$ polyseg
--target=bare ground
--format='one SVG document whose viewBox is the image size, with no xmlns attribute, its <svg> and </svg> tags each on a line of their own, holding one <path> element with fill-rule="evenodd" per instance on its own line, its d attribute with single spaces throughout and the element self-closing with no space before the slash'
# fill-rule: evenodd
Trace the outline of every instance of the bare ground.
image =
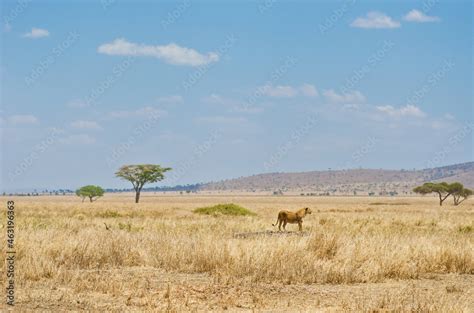
<svg viewBox="0 0 474 313">
<path fill-rule="evenodd" d="M 434 275 L 430 277 L 416 280 L 391 280 L 381 283 L 345 284 L 336 285 L 324 284 L 253 284 L 236 281 L 221 281 L 206 274 L 191 274 L 167 273 L 153 268 L 141 267 L 132 267 L 123 269 L 100 271 L 79 271 L 75 273 L 84 285 L 88 285 L 87 292 L 79 292 L 64 285 L 52 285 L 46 280 L 34 283 L 25 290 L 18 290 L 19 296 L 16 308 L 20 310 L 61 311 L 141 311 L 145 310 L 179 312 L 186 311 L 228 311 L 289 312 L 326 312 L 383 310 L 385 306 L 393 308 L 393 303 L 398 303 L 403 311 L 412 306 L 414 311 L 423 311 L 431 306 L 436 311 L 440 302 L 452 304 L 453 311 L 471 312 L 474 307 L 474 275 Z"/>
</svg>

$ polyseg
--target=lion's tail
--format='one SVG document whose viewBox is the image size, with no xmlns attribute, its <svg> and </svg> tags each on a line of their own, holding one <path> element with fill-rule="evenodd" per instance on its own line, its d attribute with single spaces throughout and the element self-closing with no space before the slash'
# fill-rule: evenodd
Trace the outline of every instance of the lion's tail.
<svg viewBox="0 0 474 313">
<path fill-rule="evenodd" d="M 275 224 L 272 224 L 272 226 L 276 226 L 277 225 L 279 220 L 279 216 L 278 215 L 277 220 Z"/>
</svg>

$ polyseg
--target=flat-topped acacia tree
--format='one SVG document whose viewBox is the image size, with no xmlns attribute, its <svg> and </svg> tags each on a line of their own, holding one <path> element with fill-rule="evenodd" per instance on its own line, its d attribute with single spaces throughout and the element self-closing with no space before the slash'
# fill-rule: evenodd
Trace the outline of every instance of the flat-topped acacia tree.
<svg viewBox="0 0 474 313">
<path fill-rule="evenodd" d="M 136 193 L 135 199 L 135 203 L 139 203 L 140 193 L 144 185 L 148 183 L 152 183 L 160 181 L 164 179 L 164 172 L 171 170 L 171 168 L 165 168 L 155 164 L 140 164 L 136 165 L 124 165 L 114 174 L 118 177 L 131 182 Z"/>
<path fill-rule="evenodd" d="M 423 195 L 431 193 L 437 193 L 439 198 L 439 203 L 441 207 L 443 203 L 451 194 L 454 198 L 454 205 L 458 205 L 470 196 L 472 195 L 472 190 L 465 188 L 462 184 L 458 182 L 454 182 L 450 184 L 445 182 L 437 183 L 433 183 L 429 182 L 415 188 L 412 190 L 415 192 Z"/>
<path fill-rule="evenodd" d="M 445 182 L 438 183 L 434 183 L 428 182 L 430 183 L 425 183 L 421 186 L 419 186 L 413 189 L 414 192 L 417 193 L 424 195 L 431 193 L 437 193 L 439 198 L 439 203 L 441 207 L 443 203 L 452 193 L 451 189 L 449 184 Z"/>
</svg>

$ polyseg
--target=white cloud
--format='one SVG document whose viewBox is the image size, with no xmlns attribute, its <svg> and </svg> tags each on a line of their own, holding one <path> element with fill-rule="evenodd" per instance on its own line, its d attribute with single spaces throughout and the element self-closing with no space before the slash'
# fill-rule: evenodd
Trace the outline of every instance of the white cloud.
<svg viewBox="0 0 474 313">
<path fill-rule="evenodd" d="M 93 121 L 78 120 L 71 123 L 71 127 L 78 129 L 97 130 L 101 130 L 102 128 L 97 122 Z"/>
<path fill-rule="evenodd" d="M 110 55 L 133 56 L 146 56 L 161 59 L 170 64 L 176 65 L 197 66 L 204 65 L 210 63 L 219 61 L 219 55 L 213 51 L 206 54 L 202 54 L 193 49 L 182 47 L 174 43 L 171 43 L 167 45 L 148 45 L 132 43 L 122 38 L 119 38 L 110 43 L 101 44 L 98 48 L 98 52 L 103 54 Z"/>
<path fill-rule="evenodd" d="M 444 129 L 448 127 L 449 126 L 446 122 L 437 120 L 435 120 L 431 122 L 431 127 L 434 129 Z"/>
<path fill-rule="evenodd" d="M 159 134 L 158 137 L 160 140 L 175 141 L 179 139 L 182 139 L 180 135 L 179 135 L 174 132 L 167 130 L 168 131 L 164 131 Z"/>
<path fill-rule="evenodd" d="M 32 115 L 13 115 L 7 118 L 8 122 L 13 125 L 28 124 L 36 124 L 39 122 L 38 118 Z"/>
<path fill-rule="evenodd" d="M 365 102 L 366 98 L 365 97 L 361 92 L 356 90 L 345 93 L 338 94 L 335 90 L 331 89 L 327 90 L 323 90 L 323 94 L 327 101 L 331 102 L 332 103 L 336 103 L 353 104 Z"/>
<path fill-rule="evenodd" d="M 157 99 L 159 103 L 170 104 L 182 103 L 183 101 L 183 97 L 179 95 L 172 95 L 170 96 L 160 97 Z"/>
<path fill-rule="evenodd" d="M 372 11 L 367 13 L 366 17 L 359 17 L 354 20 L 350 25 L 353 27 L 369 29 L 381 29 L 388 28 L 388 29 L 400 27 L 400 23 L 394 20 L 389 16 L 381 12 Z"/>
<path fill-rule="evenodd" d="M 4 26 L 3 28 L 4 32 L 9 32 L 13 29 L 12 28 L 11 24 L 7 21 L 5 21 Z"/>
<path fill-rule="evenodd" d="M 224 97 L 218 94 L 213 93 L 213 94 L 203 98 L 202 100 L 205 102 L 212 104 L 216 104 L 226 106 L 240 106 L 244 105 L 238 100 L 236 100 Z"/>
<path fill-rule="evenodd" d="M 149 106 L 145 106 L 147 107 L 140 108 L 136 110 L 128 110 L 114 111 L 109 113 L 109 117 L 114 118 L 121 118 L 142 117 L 148 117 L 152 116 L 163 117 L 167 115 L 167 111 L 155 108 L 156 107 Z"/>
<path fill-rule="evenodd" d="M 271 97 L 293 97 L 297 95 L 298 93 L 297 89 L 293 87 L 289 86 L 278 86 L 266 85 L 259 88 L 264 95 Z"/>
<path fill-rule="evenodd" d="M 448 120 L 455 120 L 455 118 L 452 114 L 446 113 L 444 116 L 445 119 Z"/>
<path fill-rule="evenodd" d="M 360 109 L 360 105 L 358 104 L 353 103 L 349 104 L 344 104 L 342 108 L 343 109 L 349 111 L 353 111 L 358 110 Z"/>
<path fill-rule="evenodd" d="M 67 103 L 67 106 L 73 108 L 84 108 L 89 106 L 89 103 L 81 99 L 74 99 Z"/>
<path fill-rule="evenodd" d="M 318 92 L 314 85 L 308 84 L 304 84 L 299 87 L 295 87 L 287 85 L 281 85 L 275 86 L 268 84 L 259 88 L 263 95 L 271 97 L 284 98 L 284 97 L 289 98 L 301 95 L 312 97 L 318 96 Z"/>
<path fill-rule="evenodd" d="M 224 124 L 237 124 L 244 123 L 248 120 L 246 119 L 241 117 L 237 117 L 217 116 L 210 116 L 206 117 L 199 117 L 195 119 L 196 122 L 201 123 Z"/>
<path fill-rule="evenodd" d="M 209 103 L 218 104 L 229 104 L 227 99 L 225 99 L 219 95 L 214 93 L 208 96 L 203 98 L 204 101 Z"/>
<path fill-rule="evenodd" d="M 417 118 L 425 117 L 426 115 L 421 109 L 416 106 L 411 105 L 407 105 L 403 107 L 397 108 L 394 107 L 390 105 L 385 105 L 387 106 L 378 106 L 376 107 L 377 111 L 378 111 L 391 117 L 419 117 Z"/>
<path fill-rule="evenodd" d="M 414 9 L 409 12 L 404 16 L 404 20 L 411 22 L 416 22 L 420 23 L 427 22 L 436 22 L 440 21 L 440 18 L 435 16 L 429 16 L 418 10 Z"/>
<path fill-rule="evenodd" d="M 57 140 L 61 143 L 66 144 L 82 144 L 84 145 L 93 144 L 96 142 L 95 138 L 87 134 L 79 134 L 75 135 L 71 135 L 67 137 Z"/>
<path fill-rule="evenodd" d="M 243 144 L 247 142 L 246 140 L 241 138 L 236 138 L 238 139 L 234 139 L 230 141 L 231 144 L 236 145 Z"/>
<path fill-rule="evenodd" d="M 58 134 L 64 134 L 66 133 L 64 129 L 63 128 L 53 127 L 47 127 L 46 130 L 51 133 Z"/>
<path fill-rule="evenodd" d="M 30 32 L 24 34 L 23 37 L 28 38 L 36 39 L 39 38 L 48 37 L 50 34 L 48 30 L 44 29 L 36 28 L 32 28 Z"/>
<path fill-rule="evenodd" d="M 311 97 L 315 97 L 319 95 L 318 91 L 317 90 L 314 85 L 308 84 L 303 84 L 300 88 L 301 93 L 306 96 Z"/>
<path fill-rule="evenodd" d="M 253 106 L 254 107 L 250 107 L 243 105 L 239 106 L 235 106 L 235 107 L 231 109 L 231 112 L 243 113 L 252 114 L 258 114 L 263 112 L 265 110 L 261 107 L 257 107 Z"/>
</svg>

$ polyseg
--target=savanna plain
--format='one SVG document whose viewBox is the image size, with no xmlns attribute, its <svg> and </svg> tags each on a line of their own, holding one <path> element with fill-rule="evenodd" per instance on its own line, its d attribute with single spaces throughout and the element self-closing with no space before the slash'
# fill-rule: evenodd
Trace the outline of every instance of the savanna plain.
<svg viewBox="0 0 474 313">
<path fill-rule="evenodd" d="M 2 203 L 14 199 L 16 214 L 16 306 L 17 311 L 137 311 L 181 312 L 185 311 L 330 312 L 474 312 L 474 199 L 469 199 L 457 207 L 447 202 L 440 208 L 436 197 L 323 197 L 246 195 L 162 194 L 144 193 L 138 206 L 130 194 L 107 194 L 96 202 L 89 203 L 72 196 L 2 197 Z M 313 213 L 305 217 L 301 234 L 296 224 L 286 226 L 288 232 L 279 233 L 273 225 L 279 210 L 295 210 L 310 207 Z M 220 203 L 236 203 L 257 214 L 246 216 L 204 215 L 193 213 L 194 209 Z M 2 213 L 0 231 L 4 243 L 6 234 L 6 216 Z M 5 264 L 0 275 L 6 277 Z"/>
</svg>

